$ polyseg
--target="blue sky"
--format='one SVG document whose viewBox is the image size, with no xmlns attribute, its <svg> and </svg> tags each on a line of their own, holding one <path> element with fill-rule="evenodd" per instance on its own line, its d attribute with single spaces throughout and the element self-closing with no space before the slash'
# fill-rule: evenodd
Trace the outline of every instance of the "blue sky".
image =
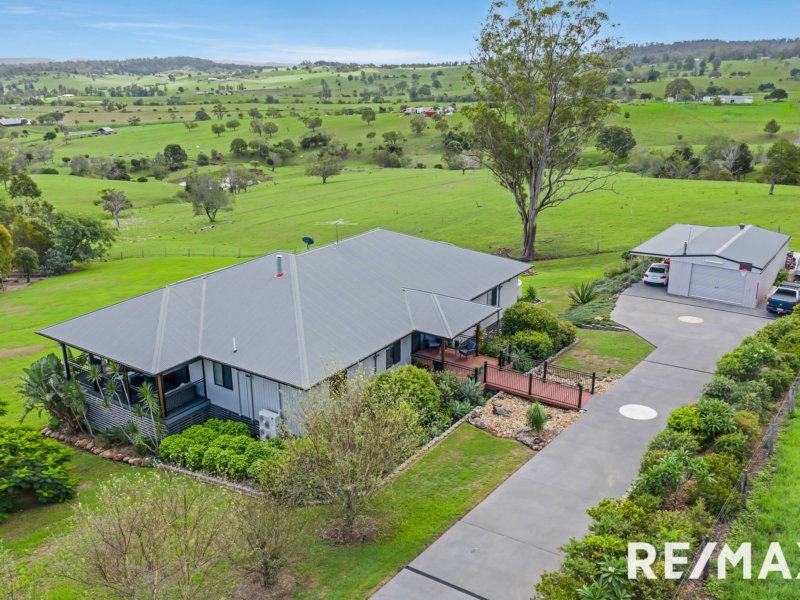
<svg viewBox="0 0 800 600">
<path fill-rule="evenodd" d="M 244 2 L 240 0 L 140 0 L 133 2 L 94 0 L 48 2 L 33 0 L 0 0 L 0 57 L 43 57 L 58 60 L 74 58 L 122 58 L 148 56 L 186 55 L 217 59 L 288 62 L 319 59 L 383 63 L 414 62 L 468 59 L 490 0 L 403 0 L 394 2 L 341 0 L 317 0 Z M 616 32 L 625 42 L 672 41 L 705 38 L 744 39 L 800 37 L 800 0 L 764 0 L 757 2 L 738 0 L 597 0 L 619 27 Z"/>
</svg>

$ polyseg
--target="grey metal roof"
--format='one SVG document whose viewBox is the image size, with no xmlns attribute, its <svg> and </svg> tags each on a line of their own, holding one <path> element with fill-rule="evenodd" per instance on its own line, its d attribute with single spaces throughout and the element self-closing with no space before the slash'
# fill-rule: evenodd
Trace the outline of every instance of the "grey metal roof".
<svg viewBox="0 0 800 600">
<path fill-rule="evenodd" d="M 735 262 L 747 262 L 759 269 L 764 269 L 789 241 L 790 236 L 751 225 L 710 227 L 684 224 L 675 224 L 631 250 L 632 254 L 638 255 L 676 258 L 682 256 L 713 256 Z M 683 245 L 686 241 L 686 252 Z"/>
<path fill-rule="evenodd" d="M 489 317 L 497 312 L 498 308 L 488 305 L 443 295 L 416 290 L 404 290 L 410 318 L 413 330 L 424 332 L 446 339 L 453 339 L 477 323 Z"/>
<path fill-rule="evenodd" d="M 162 288 L 41 330 L 40 334 L 152 374 L 162 372 L 201 356 L 301 388 L 311 387 L 337 368 L 352 365 L 415 330 L 450 338 L 492 314 L 497 309 L 468 301 L 527 270 L 528 264 L 383 229 L 378 229 L 300 254 L 274 253 Z M 276 277 L 276 255 L 283 255 L 284 276 Z M 438 306 L 438 316 L 430 311 Z"/>
</svg>

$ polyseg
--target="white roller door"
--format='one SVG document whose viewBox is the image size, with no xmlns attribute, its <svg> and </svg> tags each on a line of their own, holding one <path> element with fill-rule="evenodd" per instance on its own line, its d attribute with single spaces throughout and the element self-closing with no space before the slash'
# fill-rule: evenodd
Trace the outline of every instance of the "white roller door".
<svg viewBox="0 0 800 600">
<path fill-rule="evenodd" d="M 688 296 L 735 304 L 742 304 L 744 295 L 745 279 L 738 270 L 726 269 L 710 266 L 694 264 L 692 268 Z"/>
</svg>

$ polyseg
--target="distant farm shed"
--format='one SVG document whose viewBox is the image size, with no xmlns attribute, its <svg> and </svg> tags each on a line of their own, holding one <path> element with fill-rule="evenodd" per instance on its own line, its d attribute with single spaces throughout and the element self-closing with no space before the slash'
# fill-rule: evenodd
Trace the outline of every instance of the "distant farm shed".
<svg viewBox="0 0 800 600">
<path fill-rule="evenodd" d="M 720 95 L 716 96 L 703 96 L 703 102 L 708 103 L 714 102 L 714 98 L 718 98 L 722 104 L 753 104 L 753 96 L 733 95 Z"/>
<path fill-rule="evenodd" d="M 98 129 L 97 128 L 96 133 L 100 135 L 108 135 L 115 134 L 116 132 L 113 128 L 107 127 L 102 127 Z"/>
<path fill-rule="evenodd" d="M 29 123 L 28 119 L 18 118 L 0 118 L 0 126 L 5 127 L 10 127 L 28 125 Z"/>
<path fill-rule="evenodd" d="M 667 292 L 671 294 L 711 300 L 755 308 L 768 293 L 784 263 L 790 236 L 751 225 L 725 226 L 711 227 L 683 224 L 676 224 L 631 250 L 632 255 L 657 257 L 671 260 Z"/>
</svg>

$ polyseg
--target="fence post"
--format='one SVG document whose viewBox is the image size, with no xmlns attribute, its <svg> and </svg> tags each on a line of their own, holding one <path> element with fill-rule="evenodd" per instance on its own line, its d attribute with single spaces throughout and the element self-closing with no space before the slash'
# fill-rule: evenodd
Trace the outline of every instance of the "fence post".
<svg viewBox="0 0 800 600">
<path fill-rule="evenodd" d="M 187 256 L 191 257 L 191 249 L 189 248 L 187 248 Z"/>
<path fill-rule="evenodd" d="M 746 510 L 747 503 L 747 499 L 748 489 L 747 491 L 748 483 L 748 477 L 746 469 L 742 469 L 741 475 L 740 488 L 742 495 L 741 500 L 742 508 Z"/>
<path fill-rule="evenodd" d="M 593 394 L 595 393 L 596 376 L 596 372 L 592 372 L 591 383 L 591 388 L 590 393 Z"/>
<path fill-rule="evenodd" d="M 794 414 L 793 413 L 795 409 L 796 395 L 796 389 L 793 385 L 789 391 L 789 403 L 788 410 L 790 414 Z"/>
<path fill-rule="evenodd" d="M 488 365 L 488 361 L 485 361 L 484 363 L 483 382 L 486 383 L 487 381 Z"/>
<path fill-rule="evenodd" d="M 479 367 L 475 367 L 473 373 L 473 378 L 475 382 L 478 382 L 479 380 Z"/>
<path fill-rule="evenodd" d="M 599 254 L 600 252 L 600 242 L 598 239 L 596 249 L 596 253 Z"/>
<path fill-rule="evenodd" d="M 241 248 L 238 248 L 238 258 L 241 258 Z"/>
<path fill-rule="evenodd" d="M 141 252 L 141 258 L 144 258 L 144 251 L 142 247 Z"/>
<path fill-rule="evenodd" d="M 578 410 L 582 410 L 582 401 L 583 389 L 583 385 L 579 383 L 578 386 Z"/>
<path fill-rule="evenodd" d="M 770 426 L 769 439 L 768 454 L 770 457 L 774 455 L 775 439 L 776 429 L 776 425 L 773 421 Z"/>
<path fill-rule="evenodd" d="M 164 247 L 164 255 L 166 258 L 167 254 L 167 249 L 168 248 Z"/>
<path fill-rule="evenodd" d="M 532 397 L 532 389 L 533 375 L 530 371 L 528 374 L 528 395 Z"/>
<path fill-rule="evenodd" d="M 499 353 L 498 358 L 498 364 L 501 369 L 503 368 L 504 364 L 504 353 L 502 349 Z"/>
<path fill-rule="evenodd" d="M 212 257 L 215 257 L 215 247 L 212 247 Z"/>
<path fill-rule="evenodd" d="M 548 366 L 548 362 L 546 359 L 543 363 L 543 374 L 542 378 L 545 382 L 547 379 Z"/>
</svg>

